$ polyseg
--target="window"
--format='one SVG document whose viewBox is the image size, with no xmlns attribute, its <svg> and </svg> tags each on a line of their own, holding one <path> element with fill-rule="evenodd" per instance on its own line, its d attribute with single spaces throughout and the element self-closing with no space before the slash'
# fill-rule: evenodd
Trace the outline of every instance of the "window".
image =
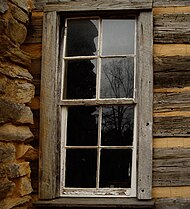
<svg viewBox="0 0 190 209">
<path fill-rule="evenodd" d="M 112 4 L 108 1 L 103 2 L 99 0 L 90 2 L 76 1 L 66 2 L 59 5 L 50 5 L 46 7 L 44 20 L 42 73 L 41 92 L 41 118 L 40 144 L 41 148 L 40 157 L 40 199 L 51 199 L 59 197 L 129 197 L 135 197 L 142 200 L 151 199 L 152 167 L 152 87 L 153 83 L 152 60 L 152 0 L 132 1 L 120 0 L 118 4 Z"/>
<path fill-rule="evenodd" d="M 124 18 L 112 19 L 98 17 L 84 18 L 66 18 L 65 21 L 63 60 L 62 96 L 61 100 L 62 116 L 63 120 L 62 124 L 61 173 L 61 194 L 69 196 L 83 195 L 88 196 L 136 196 L 136 150 L 137 108 L 135 95 L 136 83 L 136 16 Z"/>
</svg>

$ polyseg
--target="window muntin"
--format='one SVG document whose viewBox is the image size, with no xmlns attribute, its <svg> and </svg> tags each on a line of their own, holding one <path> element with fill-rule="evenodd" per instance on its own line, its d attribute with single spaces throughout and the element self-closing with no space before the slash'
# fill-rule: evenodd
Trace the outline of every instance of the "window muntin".
<svg viewBox="0 0 190 209">
<path fill-rule="evenodd" d="M 71 196 L 81 195 L 84 196 L 98 195 L 113 196 L 136 196 L 136 128 L 137 124 L 136 115 L 137 110 L 135 94 L 136 66 L 136 17 L 132 18 L 121 19 L 81 18 L 69 18 L 65 20 L 64 46 L 63 55 L 63 62 L 62 105 L 62 131 L 61 182 L 61 194 Z M 112 20 L 114 27 L 111 27 Z"/>
</svg>

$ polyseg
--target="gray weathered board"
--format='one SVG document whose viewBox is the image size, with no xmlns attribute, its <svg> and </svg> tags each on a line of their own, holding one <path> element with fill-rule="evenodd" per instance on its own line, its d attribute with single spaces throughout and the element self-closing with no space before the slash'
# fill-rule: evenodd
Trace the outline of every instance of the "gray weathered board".
<svg viewBox="0 0 190 209">
<path fill-rule="evenodd" d="M 157 7 L 166 6 L 190 6 L 190 1 L 188 0 L 153 0 L 153 5 L 154 7 L 159 6 Z"/>
<path fill-rule="evenodd" d="M 190 185 L 190 177 L 189 179 L 190 173 L 190 149 L 188 148 L 161 148 L 159 149 L 154 149 L 153 171 L 153 186 L 185 186 Z"/>
<path fill-rule="evenodd" d="M 155 201 L 155 209 L 189 209 L 190 207 L 190 198 L 160 198 Z"/>
<path fill-rule="evenodd" d="M 190 13 L 182 13 L 178 14 L 162 14 L 154 16 L 154 43 L 172 43 L 179 44 L 184 43 L 189 44 L 190 42 Z"/>
<path fill-rule="evenodd" d="M 154 60 L 154 88 L 168 88 L 185 87 L 190 86 L 190 56 L 170 56 L 166 57 L 155 57 Z"/>
<path fill-rule="evenodd" d="M 190 111 L 190 91 L 188 90 L 189 91 L 175 92 L 154 92 L 154 113 L 159 113 L 179 111 Z"/>
<path fill-rule="evenodd" d="M 181 116 L 175 116 L 173 117 L 154 117 L 153 129 L 153 133 L 154 137 L 189 137 L 190 135 L 190 118 L 188 115 L 187 117 Z"/>
</svg>

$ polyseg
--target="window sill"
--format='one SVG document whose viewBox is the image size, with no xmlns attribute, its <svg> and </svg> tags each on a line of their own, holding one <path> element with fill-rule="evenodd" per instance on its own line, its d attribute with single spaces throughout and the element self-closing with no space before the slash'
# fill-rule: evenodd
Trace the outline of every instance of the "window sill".
<svg viewBox="0 0 190 209">
<path fill-rule="evenodd" d="M 146 209 L 155 207 L 154 206 L 154 201 L 152 200 L 138 200 L 135 198 L 82 198 L 78 197 L 80 198 L 61 198 L 50 200 L 40 200 L 36 202 L 33 203 L 36 209 L 45 208 L 53 209 L 54 208 L 85 208 L 83 207 L 90 208 L 137 208 L 141 209 L 146 208 Z"/>
</svg>

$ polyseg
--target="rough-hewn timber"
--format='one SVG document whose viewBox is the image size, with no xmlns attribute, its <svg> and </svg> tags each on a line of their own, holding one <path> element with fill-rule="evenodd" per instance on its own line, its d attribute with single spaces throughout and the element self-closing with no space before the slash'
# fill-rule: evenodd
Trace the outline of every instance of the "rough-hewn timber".
<svg viewBox="0 0 190 209">
<path fill-rule="evenodd" d="M 153 5 L 154 7 L 159 6 L 159 7 L 164 6 L 190 6 L 190 1 L 188 0 L 153 0 Z"/>
<path fill-rule="evenodd" d="M 172 117 L 154 117 L 153 133 L 154 137 L 189 137 L 190 135 L 190 117 L 179 116 L 176 116 Z"/>
<path fill-rule="evenodd" d="M 190 42 L 190 13 L 182 13 L 178 14 L 174 13 L 176 14 L 162 14 L 154 16 L 154 43 L 176 43 L 174 44 L 181 43 L 185 43 L 189 44 Z"/>
<path fill-rule="evenodd" d="M 153 186 L 185 186 L 190 185 L 190 177 L 189 179 L 190 173 L 190 149 L 188 148 L 163 148 L 161 149 L 154 149 L 153 173 Z"/>
<path fill-rule="evenodd" d="M 155 57 L 154 60 L 154 88 L 166 88 L 179 87 L 183 87 L 190 86 L 190 56 L 169 56 L 165 57 L 163 56 L 161 57 Z"/>
</svg>

